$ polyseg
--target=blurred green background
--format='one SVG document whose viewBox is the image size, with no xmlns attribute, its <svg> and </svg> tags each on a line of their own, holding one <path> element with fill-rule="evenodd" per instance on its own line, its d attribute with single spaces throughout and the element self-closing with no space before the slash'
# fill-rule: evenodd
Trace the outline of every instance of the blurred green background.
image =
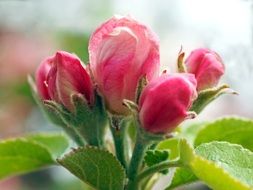
<svg viewBox="0 0 253 190">
<path fill-rule="evenodd" d="M 36 68 L 43 59 L 60 49 L 77 54 L 84 63 L 88 62 L 87 46 L 90 34 L 100 24 L 116 14 L 130 15 L 149 26 L 156 32 L 160 39 L 161 49 L 161 60 L 162 66 L 161 70 L 166 69 L 170 72 L 175 71 L 175 65 L 178 51 L 182 45 L 187 54 L 194 48 L 207 47 L 215 50 L 223 57 L 226 68 L 226 73 L 222 81 L 227 83 L 241 95 L 237 96 L 224 96 L 210 106 L 199 116 L 197 120 L 211 119 L 226 114 L 236 114 L 252 118 L 253 112 L 253 2 L 249 0 L 174 0 L 167 1 L 161 0 L 126 0 L 73 0 L 69 1 L 65 0 L 0 0 L 0 139 L 18 136 L 28 132 L 39 131 L 53 131 L 60 130 L 45 120 L 32 99 L 27 81 L 27 74 L 34 74 Z M 0 190 L 46 190 L 69 189 L 73 190 L 86 189 L 84 185 L 63 169 L 57 167 L 30 174 L 12 178 L 0 183 Z M 154 189 L 162 189 L 164 178 Z M 202 185 L 200 188 L 206 189 Z"/>
</svg>

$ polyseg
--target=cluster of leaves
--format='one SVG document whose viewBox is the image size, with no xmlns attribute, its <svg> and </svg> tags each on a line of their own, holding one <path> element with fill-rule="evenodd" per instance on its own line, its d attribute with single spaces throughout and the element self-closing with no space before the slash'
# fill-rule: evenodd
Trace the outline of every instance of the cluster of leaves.
<svg viewBox="0 0 253 190">
<path fill-rule="evenodd" d="M 160 143 L 157 148 L 161 150 L 167 149 L 171 150 L 173 157 L 180 157 L 184 166 L 176 169 L 172 180 L 166 189 L 170 190 L 183 185 L 192 183 L 201 180 L 213 189 L 222 190 L 232 189 L 235 190 L 249 190 L 253 188 L 253 139 L 250 137 L 253 133 L 253 121 L 241 118 L 229 117 L 231 118 L 222 118 L 210 123 L 195 124 L 181 129 L 181 131 L 177 138 L 173 139 L 169 139 Z M 174 149 L 176 144 L 178 148 Z"/>
<path fill-rule="evenodd" d="M 182 166 L 175 169 L 168 172 L 174 172 L 173 178 L 166 189 L 170 190 L 180 186 L 198 181 L 202 181 L 213 189 L 222 190 L 232 189 L 235 190 L 249 190 L 253 188 L 253 138 L 251 138 L 253 131 L 253 121 L 247 119 L 230 117 L 219 119 L 213 122 L 190 125 L 181 127 L 177 136 L 166 140 L 159 143 L 155 149 L 148 150 L 145 157 L 146 167 L 151 167 L 161 162 L 179 159 Z M 126 175 L 124 169 L 114 155 L 106 150 L 96 148 L 91 146 L 87 146 L 75 149 L 61 158 L 56 159 L 64 153 L 69 146 L 67 138 L 61 134 L 39 134 L 15 139 L 11 139 L 0 142 L 0 178 L 3 178 L 32 171 L 58 163 L 63 166 L 80 179 L 94 188 L 101 190 L 118 190 L 123 189 L 126 182 Z M 162 172 L 167 173 L 163 168 Z"/>
</svg>

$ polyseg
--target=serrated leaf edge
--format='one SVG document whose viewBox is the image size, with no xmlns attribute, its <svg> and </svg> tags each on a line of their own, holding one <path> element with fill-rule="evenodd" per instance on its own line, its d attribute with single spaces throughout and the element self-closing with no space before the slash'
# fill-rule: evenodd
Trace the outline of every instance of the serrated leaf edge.
<svg viewBox="0 0 253 190">
<path fill-rule="evenodd" d="M 123 167 L 119 161 L 116 157 L 115 155 L 108 151 L 109 150 L 99 148 L 94 146 L 87 145 L 83 147 L 81 147 L 71 148 L 71 151 L 70 152 L 65 154 L 62 158 L 57 158 L 57 160 L 56 158 L 57 162 L 63 160 L 63 159 L 76 153 L 77 152 L 84 150 L 91 149 L 98 151 L 103 151 L 111 155 L 119 165 L 125 176 L 125 171 Z"/>
<path fill-rule="evenodd" d="M 124 179 L 126 178 L 126 174 L 125 170 L 119 161 L 114 154 L 113 154 L 107 150 L 102 148 L 97 147 L 88 145 L 81 147 L 71 148 L 71 151 L 70 152 L 65 154 L 62 158 L 57 158 L 56 160 L 60 165 L 64 166 L 63 160 L 68 157 L 74 155 L 76 153 L 90 149 L 98 151 L 102 151 L 113 157 L 118 164 L 118 167 L 119 165 L 120 169 L 123 173 L 123 177 Z M 90 184 L 90 183 L 86 181 L 84 182 L 92 187 L 94 187 L 94 185 Z M 74 173 L 73 175 L 75 175 Z"/>
</svg>

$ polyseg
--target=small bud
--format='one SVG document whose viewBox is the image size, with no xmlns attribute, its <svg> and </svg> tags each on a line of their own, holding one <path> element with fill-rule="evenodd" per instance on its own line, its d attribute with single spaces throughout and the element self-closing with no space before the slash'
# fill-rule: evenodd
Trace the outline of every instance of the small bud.
<svg viewBox="0 0 253 190">
<path fill-rule="evenodd" d="M 99 90 L 105 99 L 106 105 L 111 113 L 121 115 L 127 115 L 131 113 L 129 111 L 122 103 L 124 99 L 135 101 L 137 92 L 138 82 L 142 77 L 146 76 L 149 81 L 159 73 L 159 47 L 157 38 L 153 32 L 144 25 L 136 21 L 129 17 L 114 17 L 101 25 L 92 35 L 89 43 L 90 67 L 95 81 L 98 85 Z"/>
<path fill-rule="evenodd" d="M 72 54 L 63 51 L 59 51 L 53 56 L 48 58 L 42 62 L 38 69 L 36 73 L 36 82 L 37 90 L 39 95 L 42 100 L 53 100 L 59 103 L 64 105 L 68 110 L 73 111 L 74 107 L 71 96 L 74 94 L 82 94 L 85 98 L 89 104 L 92 104 L 94 100 L 94 96 L 92 83 L 90 77 L 81 63 L 78 57 Z"/>
<path fill-rule="evenodd" d="M 191 53 L 187 59 L 185 63 L 188 72 L 194 74 L 196 78 L 197 82 L 197 90 L 199 91 L 214 87 L 217 85 L 221 77 L 224 73 L 225 68 L 220 56 L 215 52 L 208 49 L 201 48 L 193 51 Z"/>
<path fill-rule="evenodd" d="M 167 133 L 172 131 L 176 127 L 184 120 L 188 118 L 196 115 L 191 112 L 188 112 L 193 102 L 197 98 L 196 85 L 196 80 L 193 74 L 179 73 L 177 74 L 163 74 L 158 78 L 150 82 L 144 89 L 142 93 L 140 98 L 139 109 L 140 109 L 139 118 L 141 125 L 145 130 L 152 133 L 161 134 Z"/>
</svg>

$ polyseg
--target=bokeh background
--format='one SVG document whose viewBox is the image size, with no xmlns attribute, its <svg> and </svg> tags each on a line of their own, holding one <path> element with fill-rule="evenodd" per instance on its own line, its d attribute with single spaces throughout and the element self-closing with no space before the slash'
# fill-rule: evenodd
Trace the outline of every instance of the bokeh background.
<svg viewBox="0 0 253 190">
<path fill-rule="evenodd" d="M 76 53 L 84 62 L 88 62 L 87 46 L 90 34 L 100 24 L 116 14 L 130 15 L 149 26 L 156 32 L 160 39 L 162 69 L 166 69 L 170 72 L 174 72 L 177 55 L 182 45 L 184 51 L 189 54 L 192 49 L 200 47 L 208 47 L 218 52 L 223 59 L 226 67 L 226 73 L 221 82 L 228 83 L 240 96 L 224 96 L 210 105 L 199 115 L 198 120 L 213 119 L 225 115 L 238 115 L 253 118 L 253 1 L 247 0 L 137 0 L 42 0 L 0 0 L 0 139 L 19 136 L 27 132 L 55 130 L 60 130 L 46 121 L 32 99 L 27 81 L 27 74 L 33 74 L 39 63 L 46 57 L 53 54 L 58 49 Z M 31 174 L 13 178 L 0 182 L 0 190 L 58 190 L 74 190 L 85 189 L 84 185 L 63 169 L 56 167 Z M 162 189 L 163 183 L 153 189 Z M 202 189 L 208 189 L 200 185 Z"/>
</svg>

